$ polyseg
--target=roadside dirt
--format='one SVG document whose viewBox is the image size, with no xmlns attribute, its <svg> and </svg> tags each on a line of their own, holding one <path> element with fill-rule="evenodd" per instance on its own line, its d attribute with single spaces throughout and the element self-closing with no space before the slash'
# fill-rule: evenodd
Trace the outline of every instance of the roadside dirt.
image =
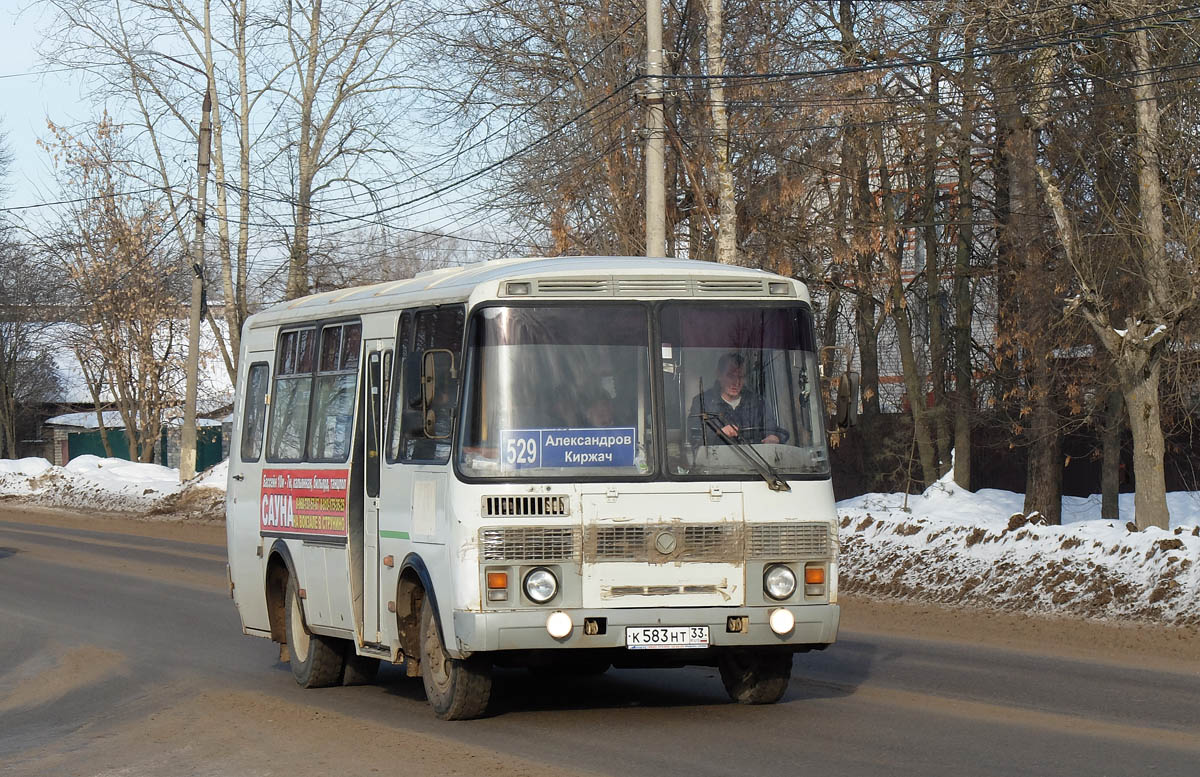
<svg viewBox="0 0 1200 777">
<path fill-rule="evenodd" d="M 569 777 L 586 773 L 503 755 L 496 752 L 256 694 L 230 691 L 202 693 L 159 711 L 133 725 L 123 725 L 107 733 L 85 737 L 87 759 L 80 759 L 72 741 L 52 750 L 19 755 L 1 773 L 15 777 L 39 777 L 52 774 L 67 777 L 140 777 L 144 775 L 170 775 L 174 777 L 262 777 L 341 774 L 434 775 L 487 775 L 494 777 L 555 774 Z M 346 772 L 347 764 L 360 771 Z"/>
<path fill-rule="evenodd" d="M 15 686 L 0 699 L 0 712 L 49 703 L 61 698 L 76 689 L 95 683 L 120 669 L 126 659 L 119 653 L 94 646 L 76 646 L 61 654 L 47 654 L 52 660 L 44 660 L 48 656 L 38 656 L 29 667 L 19 667 L 12 672 L 0 676 L 0 690 L 7 684 L 10 674 L 16 678 Z"/>
</svg>

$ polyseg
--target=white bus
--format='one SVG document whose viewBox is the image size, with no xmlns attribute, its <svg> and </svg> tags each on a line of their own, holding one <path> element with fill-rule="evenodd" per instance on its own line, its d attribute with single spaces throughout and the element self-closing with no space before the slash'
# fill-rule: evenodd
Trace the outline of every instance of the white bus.
<svg viewBox="0 0 1200 777">
<path fill-rule="evenodd" d="M 244 324 L 229 472 L 227 523 L 230 586 L 246 634 L 274 639 L 302 687 L 371 681 L 382 659 L 422 677 L 429 702 L 441 719 L 483 715 L 491 692 L 493 666 L 599 673 L 610 667 L 717 666 L 729 696 L 743 703 L 773 703 L 787 689 L 794 652 L 826 648 L 837 635 L 837 530 L 811 306 L 804 284 L 766 272 L 694 261 L 636 258 L 576 257 L 511 259 L 425 273 L 411 279 L 319 294 L 271 307 Z"/>
</svg>

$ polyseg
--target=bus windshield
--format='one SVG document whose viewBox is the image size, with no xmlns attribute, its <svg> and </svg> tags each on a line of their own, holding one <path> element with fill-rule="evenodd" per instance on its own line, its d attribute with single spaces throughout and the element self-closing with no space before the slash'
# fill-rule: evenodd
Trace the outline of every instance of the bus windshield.
<svg viewBox="0 0 1200 777">
<path fill-rule="evenodd" d="M 653 471 L 652 406 L 650 387 L 649 310 L 641 305 L 591 305 L 587 306 L 487 307 L 475 314 L 469 341 L 465 396 L 458 449 L 459 470 L 466 476 L 516 478 L 637 477 Z"/>
<path fill-rule="evenodd" d="M 755 461 L 763 462 L 780 475 L 826 476 L 829 470 L 811 312 L 806 306 L 776 306 L 752 303 L 670 303 L 661 308 L 662 387 L 665 407 L 666 465 L 669 474 L 685 476 L 755 476 Z"/>
</svg>

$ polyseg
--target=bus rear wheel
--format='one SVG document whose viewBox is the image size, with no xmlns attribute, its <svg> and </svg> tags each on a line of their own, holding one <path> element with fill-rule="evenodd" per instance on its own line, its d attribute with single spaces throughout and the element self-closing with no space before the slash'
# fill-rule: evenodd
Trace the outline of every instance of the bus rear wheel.
<svg viewBox="0 0 1200 777">
<path fill-rule="evenodd" d="M 428 700 L 436 715 L 443 720 L 462 720 L 480 717 L 486 710 L 491 695 L 492 683 L 491 664 L 479 656 L 463 659 L 454 659 L 446 653 L 436 621 L 436 614 L 429 596 L 425 596 L 421 608 L 420 633 L 420 662 L 422 679 Z"/>
<path fill-rule="evenodd" d="M 285 596 L 287 637 L 289 645 L 290 665 L 293 676 L 300 686 L 306 688 L 323 687 L 341 683 L 345 653 L 339 640 L 310 632 L 305 622 L 297 581 L 293 575 L 288 582 Z"/>
<path fill-rule="evenodd" d="M 792 654 L 773 651 L 729 651 L 720 660 L 719 669 L 723 684 L 731 699 L 742 704 L 771 704 L 780 701 L 790 682 L 792 669 Z"/>
</svg>

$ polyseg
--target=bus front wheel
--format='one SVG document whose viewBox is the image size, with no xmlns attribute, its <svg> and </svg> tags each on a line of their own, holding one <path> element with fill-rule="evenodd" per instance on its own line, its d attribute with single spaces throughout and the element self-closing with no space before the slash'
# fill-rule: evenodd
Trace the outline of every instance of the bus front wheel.
<svg viewBox="0 0 1200 777">
<path fill-rule="evenodd" d="M 339 683 L 342 678 L 344 655 L 339 640 L 310 632 L 305 622 L 296 577 L 289 578 L 285 597 L 287 638 L 289 645 L 290 665 L 293 676 L 300 686 L 306 688 L 324 687 Z"/>
<path fill-rule="evenodd" d="M 786 691 L 791 678 L 792 664 L 792 654 L 774 651 L 730 651 L 720 659 L 719 669 L 723 684 L 731 699 L 742 704 L 771 704 L 777 702 Z"/>
<path fill-rule="evenodd" d="M 424 596 L 421 610 L 420 633 L 420 662 L 422 679 L 428 700 L 436 715 L 443 720 L 460 720 L 476 718 L 484 714 L 490 698 L 492 686 L 491 664 L 478 655 L 467 659 L 454 659 L 446 653 L 436 621 L 436 614 L 429 596 Z"/>
</svg>

